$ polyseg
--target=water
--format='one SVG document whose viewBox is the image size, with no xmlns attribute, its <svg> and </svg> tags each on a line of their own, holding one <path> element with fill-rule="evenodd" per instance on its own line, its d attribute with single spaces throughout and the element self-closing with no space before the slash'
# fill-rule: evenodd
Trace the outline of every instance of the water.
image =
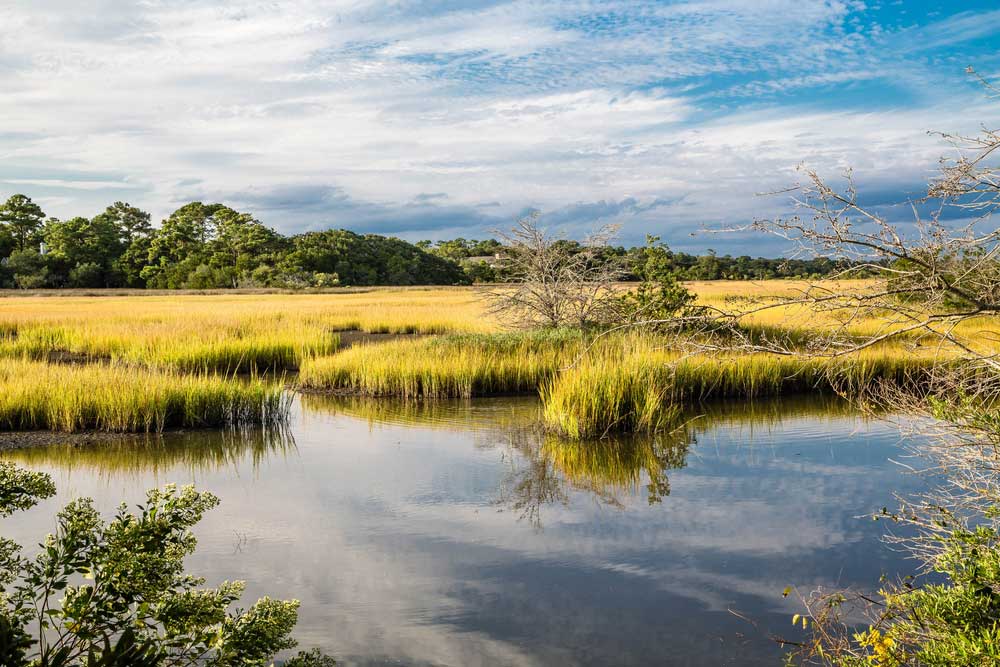
<svg viewBox="0 0 1000 667">
<path fill-rule="evenodd" d="M 138 501 L 145 489 L 169 482 L 198 484 L 224 500 L 198 527 L 199 549 L 187 564 L 212 585 L 227 579 L 247 580 L 247 599 L 267 594 L 302 600 L 297 636 L 303 647 L 321 646 L 346 665 L 775 665 L 783 652 L 769 636 L 797 637 L 789 618 L 801 608 L 780 593 L 790 584 L 808 592 L 814 585 L 875 587 L 881 573 L 910 572 L 914 566 L 879 541 L 881 525 L 862 516 L 893 502 L 892 492 L 917 489 L 923 482 L 889 461 L 902 456 L 898 431 L 882 422 L 869 422 L 828 400 L 711 407 L 683 433 L 579 447 L 541 436 L 527 425 L 538 415 L 536 400 L 492 399 L 425 404 L 307 397 L 297 404 L 288 434 L 179 433 L 145 445 L 31 449 L 4 454 L 28 467 L 52 473 L 60 496 L 2 522 L 2 533 L 30 546 L 52 529 L 55 510 L 73 496 L 93 496 L 108 513 L 123 499 Z"/>
</svg>

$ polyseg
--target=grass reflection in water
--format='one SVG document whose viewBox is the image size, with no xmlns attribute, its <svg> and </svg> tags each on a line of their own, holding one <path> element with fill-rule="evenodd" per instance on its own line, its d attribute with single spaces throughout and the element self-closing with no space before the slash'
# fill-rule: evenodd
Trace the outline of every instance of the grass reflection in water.
<svg viewBox="0 0 1000 667">
<path fill-rule="evenodd" d="M 715 402 L 688 411 L 675 429 L 651 435 L 612 436 L 589 440 L 566 440 L 541 428 L 541 404 L 536 398 L 516 397 L 477 399 L 408 400 L 307 394 L 300 398 L 305 415 L 338 416 L 367 421 L 371 429 L 384 425 L 474 433 L 477 447 L 501 450 L 506 468 L 498 488 L 498 504 L 539 527 L 544 506 L 569 503 L 572 492 L 582 493 L 609 507 L 624 507 L 629 498 L 642 495 L 649 504 L 661 503 L 670 492 L 669 471 L 682 468 L 700 434 L 725 425 L 750 429 L 746 440 L 751 442 L 754 429 L 772 429 L 788 418 L 842 416 L 853 412 L 849 404 L 831 397 Z M 295 453 L 296 443 L 287 426 L 124 436 L 100 444 L 48 446 L 7 451 L 3 456 L 28 466 L 53 466 L 68 470 L 89 470 L 106 477 L 164 472 L 180 466 L 195 471 L 216 470 L 249 462 L 255 469 L 270 458 Z"/>
<path fill-rule="evenodd" d="M 70 444 L 9 450 L 3 453 L 3 457 L 29 467 L 54 466 L 67 470 L 82 469 L 109 476 L 154 473 L 180 467 L 201 471 L 230 467 L 249 458 L 255 468 L 274 455 L 283 456 L 295 451 L 295 441 L 289 429 L 282 424 L 265 428 L 240 428 L 216 430 L 202 430 L 117 437 L 101 443 L 81 445 Z"/>
</svg>

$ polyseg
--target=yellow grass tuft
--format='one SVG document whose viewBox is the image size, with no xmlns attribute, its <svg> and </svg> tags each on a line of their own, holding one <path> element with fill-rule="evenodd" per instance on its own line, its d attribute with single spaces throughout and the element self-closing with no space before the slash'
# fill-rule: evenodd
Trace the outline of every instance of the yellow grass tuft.
<svg viewBox="0 0 1000 667">
<path fill-rule="evenodd" d="M 811 358 L 768 354 L 680 356 L 651 338 L 635 337 L 595 348 L 572 367 L 559 373 L 541 389 L 544 422 L 551 429 L 573 439 L 601 436 L 616 431 L 657 431 L 677 424 L 687 405 L 716 398 L 748 399 L 808 392 L 855 392 L 877 381 L 901 382 L 918 376 L 935 362 L 932 355 L 917 355 L 897 346 L 885 346 L 838 358 Z"/>
<path fill-rule="evenodd" d="M 215 427 L 279 422 L 287 415 L 288 405 L 280 385 L 260 379 L 241 381 L 216 376 L 183 374 L 169 371 L 140 370 L 102 365 L 73 366 L 16 360 L 0 360 L 0 430 L 50 430 L 68 432 L 91 430 L 114 432 L 151 432 L 173 427 Z"/>
<path fill-rule="evenodd" d="M 312 390 L 346 390 L 370 396 L 399 396 L 407 398 L 438 398 L 513 393 L 533 392 L 581 348 L 582 336 L 574 332 L 553 331 L 528 334 L 483 334 L 412 340 L 401 340 L 380 344 L 359 345 L 335 355 L 310 359 L 303 363 L 299 379 L 301 387 Z"/>
</svg>

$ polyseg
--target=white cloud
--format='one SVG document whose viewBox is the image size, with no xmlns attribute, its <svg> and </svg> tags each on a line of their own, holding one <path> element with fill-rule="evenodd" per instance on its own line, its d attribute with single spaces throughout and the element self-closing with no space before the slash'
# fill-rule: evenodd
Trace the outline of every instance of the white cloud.
<svg viewBox="0 0 1000 667">
<path fill-rule="evenodd" d="M 140 186 L 123 181 L 81 180 L 57 179 L 27 179 L 9 178 L 1 182 L 17 186 L 36 186 L 46 188 L 58 188 L 86 190 L 134 189 Z"/>
<path fill-rule="evenodd" d="M 160 217 L 195 195 L 239 199 L 240 193 L 337 189 L 362 208 L 378 210 L 384 229 L 413 217 L 408 205 L 425 192 L 446 193 L 449 206 L 469 208 L 496 201 L 489 224 L 531 207 L 558 212 L 590 202 L 670 201 L 671 205 L 621 212 L 633 239 L 654 228 L 675 235 L 702 221 L 737 221 L 780 208 L 752 194 L 787 182 L 792 167 L 803 159 L 830 170 L 852 162 L 883 185 L 923 178 L 941 147 L 923 134 L 948 117 L 948 129 L 983 120 L 987 111 L 953 95 L 910 109 L 840 110 L 836 94 L 779 103 L 779 98 L 820 86 L 919 84 L 929 73 L 892 49 L 893 32 L 876 25 L 851 28 L 857 4 L 814 0 L 709 0 L 668 4 L 571 0 L 564 2 L 374 3 L 360 0 L 226 3 L 103 0 L 98 8 L 52 0 L 8 3 L 0 12 L 0 117 L 0 197 L 22 188 L 50 207 L 55 215 L 91 214 L 116 197 L 130 197 Z M 288 206 L 259 212 L 265 221 L 289 232 L 331 223 L 351 226 L 341 210 Z M 968 20 L 961 17 L 925 29 L 953 40 Z M 87 182 L 125 183 L 117 193 Z"/>
</svg>

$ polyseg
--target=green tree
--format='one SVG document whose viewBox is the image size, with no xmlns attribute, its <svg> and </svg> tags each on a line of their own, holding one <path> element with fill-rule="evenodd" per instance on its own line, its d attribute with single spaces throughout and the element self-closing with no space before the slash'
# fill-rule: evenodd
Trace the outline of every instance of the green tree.
<svg viewBox="0 0 1000 667">
<path fill-rule="evenodd" d="M 346 230 L 329 230 L 303 234 L 290 239 L 290 249 L 284 253 L 279 263 L 279 274 L 284 275 L 298 275 L 335 274 L 343 285 L 439 284 L 462 284 L 469 281 L 457 264 L 427 252 L 403 240 L 375 235 L 359 235 Z"/>
<path fill-rule="evenodd" d="M 123 284 L 128 287 L 146 287 L 146 282 L 143 277 L 142 272 L 148 263 L 151 244 L 151 236 L 138 236 L 131 241 L 117 260 L 117 270 Z"/>
<path fill-rule="evenodd" d="M 73 287 L 106 287 L 118 285 L 117 262 L 125 248 L 120 230 L 113 219 L 100 215 L 90 220 L 80 217 L 64 221 L 51 220 L 44 226 L 43 237 L 47 248 L 49 264 L 59 274 L 55 281 Z"/>
<path fill-rule="evenodd" d="M 148 247 L 147 264 L 139 273 L 149 286 L 164 288 L 195 287 L 234 287 L 269 258 L 268 253 L 279 245 L 280 236 L 246 213 L 241 213 L 221 204 L 206 204 L 194 202 L 182 207 L 170 215 L 152 235 Z"/>
<path fill-rule="evenodd" d="M 264 225 L 248 213 L 241 213 L 224 206 L 213 215 L 214 225 L 214 238 L 209 246 L 209 263 L 213 268 L 221 270 L 227 275 L 232 287 L 238 286 L 240 279 L 248 275 L 262 263 L 268 253 L 277 247 L 280 238 L 277 233 Z"/>
<path fill-rule="evenodd" d="M 8 225 L 4 224 L 0 224 L 0 259 L 8 257 L 15 248 L 16 244 Z"/>
<path fill-rule="evenodd" d="M 462 267 L 469 280 L 474 283 L 483 283 L 496 282 L 498 279 L 498 271 L 486 261 L 478 260 L 480 261 L 470 261 L 463 263 Z"/>
<path fill-rule="evenodd" d="M 108 207 L 94 219 L 110 224 L 118 229 L 121 243 L 126 246 L 138 237 L 150 235 L 153 231 L 150 214 L 125 202 L 118 201 Z"/>
<path fill-rule="evenodd" d="M 722 278 L 722 265 L 714 250 L 710 249 L 706 255 L 698 257 L 696 265 L 691 269 L 692 278 L 699 280 L 716 280 Z"/>
<path fill-rule="evenodd" d="M 666 244 L 660 242 L 659 237 L 647 235 L 646 246 L 639 251 L 633 270 L 641 281 L 636 289 L 622 295 L 621 300 L 624 321 L 632 323 L 642 322 L 661 327 L 670 325 L 675 318 L 682 316 L 692 316 L 694 312 L 692 305 L 696 297 L 675 278 L 671 261 L 672 255 Z"/>
<path fill-rule="evenodd" d="M 22 250 L 15 250 L 7 260 L 6 269 L 11 276 L 15 287 L 23 289 L 36 289 L 50 286 L 49 268 L 45 257 L 33 248 L 29 248 Z"/>
<path fill-rule="evenodd" d="M 460 237 L 453 240 L 443 241 L 438 242 L 434 250 L 434 254 L 454 261 L 458 261 L 470 256 L 470 250 L 472 243 Z"/>
<path fill-rule="evenodd" d="M 182 287 L 189 273 L 208 260 L 207 243 L 214 229 L 211 217 L 223 206 L 219 204 L 204 204 L 200 202 L 192 202 L 174 211 L 152 236 L 149 247 L 146 266 L 142 270 L 140 275 L 150 287 L 169 288 L 177 288 Z"/>
<path fill-rule="evenodd" d="M 122 250 L 115 261 L 114 272 L 121 284 L 130 287 L 141 287 L 145 284 L 141 277 L 141 272 L 148 262 L 151 239 L 153 232 L 150 214 L 125 202 L 115 202 L 95 218 L 95 222 L 108 223 L 117 228 Z"/>
<path fill-rule="evenodd" d="M 15 194 L 0 206 L 0 225 L 13 241 L 14 249 L 23 250 L 37 243 L 45 215 L 41 208 L 28 197 L 22 194 Z"/>
</svg>

